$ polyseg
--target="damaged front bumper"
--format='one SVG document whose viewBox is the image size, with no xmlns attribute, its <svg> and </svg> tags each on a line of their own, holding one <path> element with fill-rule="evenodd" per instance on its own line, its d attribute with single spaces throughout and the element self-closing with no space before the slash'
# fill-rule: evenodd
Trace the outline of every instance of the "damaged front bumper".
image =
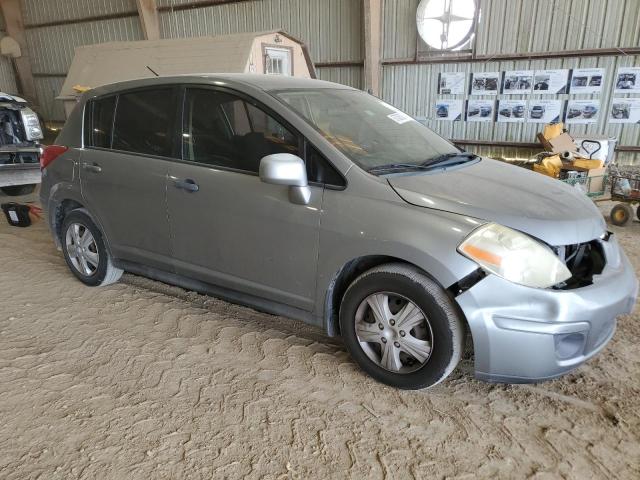
<svg viewBox="0 0 640 480">
<path fill-rule="evenodd" d="M 570 371 L 598 353 L 614 335 L 617 315 L 630 313 L 634 307 L 638 291 L 638 281 L 626 256 L 619 247 L 615 238 L 611 238 L 602 242 L 607 262 L 602 274 L 594 276 L 592 285 L 571 290 L 537 289 L 514 284 L 494 275 L 489 275 L 456 298 L 467 319 L 473 337 L 476 377 L 486 381 L 516 383 L 536 382 L 556 377 Z"/>
</svg>

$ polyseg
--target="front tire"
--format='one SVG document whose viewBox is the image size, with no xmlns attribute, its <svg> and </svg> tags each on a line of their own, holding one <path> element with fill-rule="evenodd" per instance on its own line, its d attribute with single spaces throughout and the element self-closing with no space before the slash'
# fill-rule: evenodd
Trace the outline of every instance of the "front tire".
<svg viewBox="0 0 640 480">
<path fill-rule="evenodd" d="M 85 210 L 80 209 L 71 211 L 64 219 L 61 231 L 61 243 L 65 260 L 72 273 L 84 284 L 90 286 L 104 286 L 118 281 L 124 271 L 114 267 L 111 256 L 106 247 L 102 233 Z"/>
<path fill-rule="evenodd" d="M 415 267 L 399 263 L 381 265 L 366 272 L 352 283 L 344 295 L 340 309 L 340 324 L 342 336 L 351 355 L 364 371 L 380 382 L 402 389 L 419 389 L 435 385 L 443 380 L 454 370 L 462 355 L 465 330 L 459 310 L 441 286 L 436 283 Z"/>
</svg>

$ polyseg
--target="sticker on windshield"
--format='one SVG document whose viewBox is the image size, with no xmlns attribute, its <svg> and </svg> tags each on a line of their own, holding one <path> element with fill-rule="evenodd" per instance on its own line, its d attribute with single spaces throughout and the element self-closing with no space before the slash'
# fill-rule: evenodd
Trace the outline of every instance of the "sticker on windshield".
<svg viewBox="0 0 640 480">
<path fill-rule="evenodd" d="M 412 117 L 402 112 L 399 111 L 394 113 L 387 115 L 388 118 L 392 120 L 398 124 L 403 124 L 408 122 L 412 120 Z"/>
</svg>

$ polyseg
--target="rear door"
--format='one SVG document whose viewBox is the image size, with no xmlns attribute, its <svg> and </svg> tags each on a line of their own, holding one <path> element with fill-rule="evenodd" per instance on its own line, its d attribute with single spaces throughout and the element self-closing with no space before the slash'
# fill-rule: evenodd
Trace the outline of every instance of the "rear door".
<svg viewBox="0 0 640 480">
<path fill-rule="evenodd" d="M 258 176 L 260 158 L 271 153 L 285 152 L 302 156 L 303 139 L 271 115 L 245 99 L 227 91 L 203 88 L 187 89 L 184 103 L 183 150 L 184 162 L 171 164 L 167 194 L 176 271 L 181 274 L 309 311 L 313 307 L 319 235 L 319 226 L 323 189 L 320 185 L 313 186 L 309 205 L 292 204 L 288 198 L 288 187 L 263 183 Z"/>
<path fill-rule="evenodd" d="M 170 160 L 176 152 L 175 129 L 178 106 L 178 89 L 172 86 L 146 89 L 139 89 L 92 101 L 85 113 L 85 147 L 81 159 L 80 177 L 83 197 L 91 213 L 97 217 L 106 235 L 115 257 L 169 270 L 171 269 L 169 231 L 166 206 L 166 179 Z"/>
</svg>

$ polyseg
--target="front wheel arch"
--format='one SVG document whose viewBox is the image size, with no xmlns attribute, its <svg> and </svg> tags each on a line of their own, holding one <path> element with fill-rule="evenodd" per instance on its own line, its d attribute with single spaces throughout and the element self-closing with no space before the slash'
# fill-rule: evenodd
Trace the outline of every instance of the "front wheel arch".
<svg viewBox="0 0 640 480">
<path fill-rule="evenodd" d="M 466 318 L 450 293 L 420 269 L 405 262 L 384 263 L 366 271 L 352 282 L 343 298 L 340 310 L 340 320 L 345 344 L 351 356 L 365 372 L 380 382 L 402 389 L 417 389 L 435 385 L 445 379 L 453 371 L 463 355 L 467 326 Z M 411 314 L 403 314 L 403 307 L 399 312 L 392 309 L 394 302 L 398 305 L 402 298 L 415 309 L 420 309 L 431 334 L 426 337 L 421 336 L 420 331 L 410 332 L 406 327 L 412 328 Z M 371 318 L 364 320 L 367 327 L 359 330 L 358 323 L 363 321 L 361 309 L 368 296 L 385 297 L 389 304 L 384 315 L 382 307 L 369 307 L 376 311 L 374 322 Z M 419 342 L 421 338 L 430 343 L 430 355 L 424 359 L 420 347 L 412 342 L 404 344 L 409 338 Z M 411 369 L 414 361 L 423 362 L 418 368 Z M 370 351 L 373 345 L 382 347 L 383 355 L 380 350 Z M 394 358 L 396 362 L 385 362 L 385 358 Z M 391 349 L 395 351 L 395 355 L 390 354 Z M 402 359 L 403 354 L 409 358 Z"/>
<path fill-rule="evenodd" d="M 416 269 L 422 274 L 426 276 L 446 290 L 447 288 L 440 283 L 436 278 L 427 271 L 412 263 L 401 258 L 385 255 L 368 255 L 353 259 L 348 262 L 335 274 L 326 291 L 325 297 L 324 316 L 324 322 L 325 330 L 328 336 L 333 337 L 340 336 L 339 317 L 339 308 L 346 291 L 353 281 L 366 271 L 384 264 L 389 264 L 393 263 L 406 265 L 407 267 Z"/>
</svg>

